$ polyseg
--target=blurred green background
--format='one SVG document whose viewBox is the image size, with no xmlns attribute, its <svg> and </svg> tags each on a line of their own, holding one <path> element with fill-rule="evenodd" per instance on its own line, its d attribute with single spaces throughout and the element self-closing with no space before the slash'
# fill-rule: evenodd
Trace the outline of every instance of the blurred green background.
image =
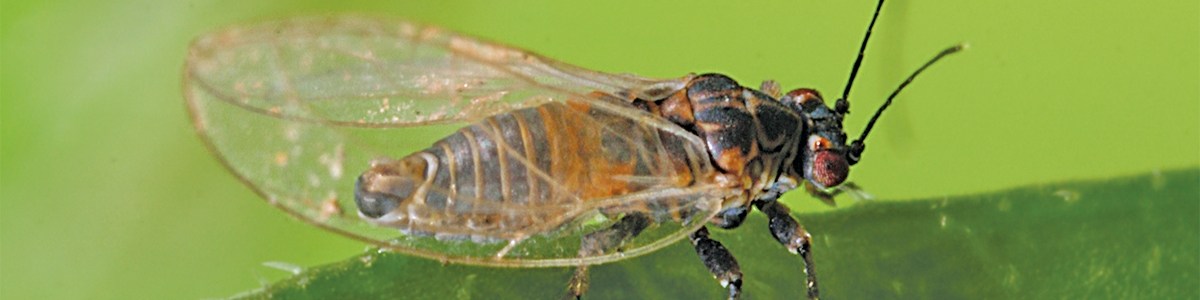
<svg viewBox="0 0 1200 300">
<path fill-rule="evenodd" d="M 805 86 L 820 89 L 831 99 L 840 92 L 874 1 L 754 1 L 744 4 L 693 1 L 687 4 L 624 2 L 563 3 L 559 1 L 404 3 L 397 1 L 129 1 L 2 1 L 0 9 L 0 298 L 82 298 L 97 299 L 225 297 L 288 275 L 261 264 L 270 260 L 310 266 L 342 260 L 364 250 L 363 245 L 293 220 L 254 196 L 208 154 L 190 127 L 180 93 L 181 69 L 190 38 L 224 25 L 303 14 L 342 12 L 365 12 L 432 23 L 517 46 L 592 69 L 670 78 L 690 72 L 723 72 L 749 86 L 774 78 L 786 88 Z M 1167 0 L 1112 4 L 1087 1 L 894 1 L 886 4 L 852 98 L 854 112 L 846 126 L 856 135 L 872 111 L 902 78 L 941 48 L 969 41 L 971 50 L 947 59 L 914 83 L 876 127 L 863 161 L 850 177 L 880 199 L 899 199 L 975 193 L 1025 184 L 1113 176 L 1200 164 L 1200 2 Z M 804 211 L 825 209 L 805 196 L 791 195 L 786 201 Z"/>
</svg>

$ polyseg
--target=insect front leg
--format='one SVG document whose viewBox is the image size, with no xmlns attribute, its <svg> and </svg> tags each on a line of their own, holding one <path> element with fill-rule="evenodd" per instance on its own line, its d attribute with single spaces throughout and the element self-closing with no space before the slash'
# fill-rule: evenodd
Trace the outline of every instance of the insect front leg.
<svg viewBox="0 0 1200 300">
<path fill-rule="evenodd" d="M 818 188 L 810 182 L 806 181 L 804 183 L 805 191 L 830 206 L 836 207 L 835 197 L 845 192 L 847 192 L 861 199 L 871 198 L 863 189 L 852 182 L 845 182 L 840 185 L 830 192 L 827 192 Z"/>
<path fill-rule="evenodd" d="M 807 294 L 810 299 L 819 299 L 819 294 L 811 248 L 811 236 L 790 214 L 790 210 L 783 204 L 774 200 L 762 200 L 754 202 L 758 209 L 766 214 L 769 219 L 769 229 L 776 239 L 792 253 L 800 255 L 804 263 L 804 270 L 806 274 L 806 282 Z"/>
<path fill-rule="evenodd" d="M 740 299 L 742 280 L 742 273 L 736 260 L 730 252 L 719 242 L 710 238 L 709 233 L 706 227 L 702 227 L 689 237 L 700 259 L 709 270 L 719 281 L 722 286 L 728 288 L 728 295 L 729 299 Z"/>
<path fill-rule="evenodd" d="M 631 213 L 624 216 L 609 228 L 589 233 L 583 236 L 579 253 L 580 258 L 603 254 L 619 247 L 625 242 L 635 237 L 651 223 L 650 217 L 643 213 Z M 588 287 L 588 265 L 582 264 L 577 267 L 575 272 L 568 284 L 568 293 L 565 298 L 572 298 L 579 299 Z"/>
</svg>

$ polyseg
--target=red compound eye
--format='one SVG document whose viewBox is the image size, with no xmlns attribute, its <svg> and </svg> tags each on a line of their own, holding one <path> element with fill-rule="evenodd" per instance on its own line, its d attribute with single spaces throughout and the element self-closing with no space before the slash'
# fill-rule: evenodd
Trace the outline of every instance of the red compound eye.
<svg viewBox="0 0 1200 300">
<path fill-rule="evenodd" d="M 812 180 L 826 188 L 835 186 L 841 183 L 848 177 L 849 165 L 845 158 L 837 152 L 831 151 L 818 151 L 815 156 L 812 167 Z"/>
</svg>

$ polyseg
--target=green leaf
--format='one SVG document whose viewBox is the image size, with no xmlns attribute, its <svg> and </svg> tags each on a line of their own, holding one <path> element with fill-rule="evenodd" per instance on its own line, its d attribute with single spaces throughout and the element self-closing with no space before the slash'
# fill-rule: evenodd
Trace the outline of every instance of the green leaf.
<svg viewBox="0 0 1200 300">
<path fill-rule="evenodd" d="M 823 298 L 832 299 L 1066 299 L 1131 298 L 1164 299 L 1196 298 L 1200 293 L 1200 169 L 1195 168 L 1105 180 L 1040 185 L 984 194 L 909 201 L 863 201 L 846 208 L 797 216 L 814 236 L 815 258 Z M 562 296 L 572 270 L 565 268 L 490 268 L 441 264 L 435 261 L 373 251 L 341 262 L 304 270 L 295 276 L 239 296 L 248 298 L 337 299 L 550 299 Z M 723 299 L 725 292 L 699 262 L 690 245 L 680 243 L 649 255 L 593 267 L 588 299 L 661 299 L 666 298 Z M 762 214 L 754 214 L 737 230 L 714 230 L 714 235 L 737 256 L 745 276 L 745 296 L 759 299 L 803 298 L 801 259 L 787 252 L 770 237 Z"/>
</svg>

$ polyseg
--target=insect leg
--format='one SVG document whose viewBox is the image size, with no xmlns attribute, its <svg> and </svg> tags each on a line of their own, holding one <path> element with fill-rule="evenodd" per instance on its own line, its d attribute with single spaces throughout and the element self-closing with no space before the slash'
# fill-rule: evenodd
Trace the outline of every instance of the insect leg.
<svg viewBox="0 0 1200 300">
<path fill-rule="evenodd" d="M 831 192 L 827 192 L 818 188 L 810 182 L 806 181 L 804 183 L 805 191 L 824 203 L 832 207 L 836 207 L 835 197 L 844 192 L 848 192 L 853 195 L 861 199 L 870 197 L 858 186 L 851 182 L 844 182 Z"/>
<path fill-rule="evenodd" d="M 777 201 L 756 201 L 755 205 L 769 217 L 769 228 L 774 237 L 792 253 L 800 255 L 804 262 L 804 270 L 807 276 L 806 280 L 807 294 L 810 299 L 818 299 L 819 295 L 811 249 L 811 236 L 790 214 L 790 210 L 783 204 Z"/>
<path fill-rule="evenodd" d="M 689 237 L 700 259 L 709 270 L 719 281 L 722 286 L 728 288 L 729 292 L 729 299 L 739 299 L 741 294 L 742 276 L 739 265 L 736 260 L 728 250 L 719 242 L 710 238 L 709 233 L 706 227 L 702 227 Z"/>
<path fill-rule="evenodd" d="M 639 234 L 643 230 L 650 225 L 651 221 L 650 217 L 643 213 L 628 213 L 609 228 L 589 233 L 582 238 L 579 257 L 588 257 L 603 254 L 619 247 L 625 242 Z M 588 265 L 581 264 L 577 267 L 574 275 L 568 284 L 568 298 L 579 299 L 588 287 Z"/>
</svg>

